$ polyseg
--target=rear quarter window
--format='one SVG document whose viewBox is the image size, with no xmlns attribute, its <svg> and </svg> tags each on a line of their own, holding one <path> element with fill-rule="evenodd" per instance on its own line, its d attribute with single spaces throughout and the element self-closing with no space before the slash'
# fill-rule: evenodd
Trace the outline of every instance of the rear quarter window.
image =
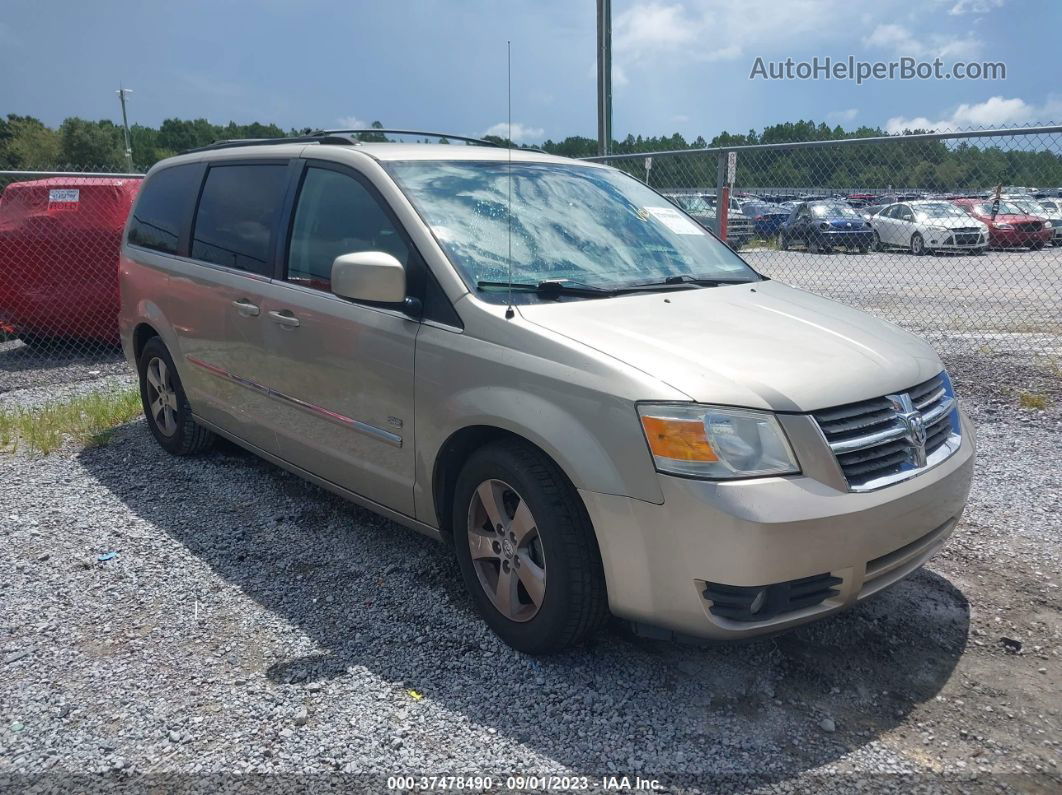
<svg viewBox="0 0 1062 795">
<path fill-rule="evenodd" d="M 128 238 L 130 244 L 170 254 L 177 254 L 181 231 L 189 217 L 203 169 L 196 163 L 175 166 L 158 171 L 149 178 L 142 188 L 130 220 Z"/>
</svg>

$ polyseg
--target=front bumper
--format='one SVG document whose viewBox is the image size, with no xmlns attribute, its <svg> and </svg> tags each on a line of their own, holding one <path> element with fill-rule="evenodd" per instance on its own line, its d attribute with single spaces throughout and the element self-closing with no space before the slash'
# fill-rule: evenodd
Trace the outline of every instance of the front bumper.
<svg viewBox="0 0 1062 795">
<path fill-rule="evenodd" d="M 820 230 L 811 233 L 818 238 L 821 244 L 828 247 L 845 248 L 865 248 L 871 246 L 875 237 L 872 229 L 853 230 Z"/>
<path fill-rule="evenodd" d="M 949 231 L 947 232 L 929 232 L 925 238 L 927 248 L 934 251 L 966 251 L 986 248 L 989 243 L 987 233 L 956 233 Z"/>
<path fill-rule="evenodd" d="M 665 502 L 659 505 L 621 496 L 580 491 L 597 532 L 613 615 L 688 636 L 728 639 L 744 638 L 795 626 L 847 607 L 910 574 L 938 551 L 953 530 L 967 502 L 974 460 L 974 431 L 963 418 L 963 444 L 949 459 L 913 478 L 877 491 L 862 493 L 842 492 L 812 477 L 767 478 L 723 483 L 659 476 Z M 709 582 L 735 586 L 765 586 L 824 574 L 839 578 L 836 594 L 813 606 L 783 613 L 762 621 L 733 621 L 713 614 L 704 592 Z"/>
</svg>

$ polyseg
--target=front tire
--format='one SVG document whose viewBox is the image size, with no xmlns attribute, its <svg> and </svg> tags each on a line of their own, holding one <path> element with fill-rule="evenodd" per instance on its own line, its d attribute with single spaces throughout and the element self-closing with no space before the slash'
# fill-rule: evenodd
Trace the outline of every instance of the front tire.
<svg viewBox="0 0 1062 795">
<path fill-rule="evenodd" d="M 608 614 L 604 575 L 594 532 L 580 498 L 558 467 L 542 452 L 517 440 L 489 444 L 472 454 L 456 482 L 452 520 L 455 550 L 464 582 L 480 614 L 495 633 L 516 650 L 535 655 L 555 652 L 580 643 L 602 625 Z"/>
<path fill-rule="evenodd" d="M 152 337 L 145 345 L 138 361 L 140 392 L 146 420 L 150 430 L 161 447 L 171 454 L 180 456 L 191 455 L 206 451 L 214 444 L 216 437 L 212 432 L 196 423 L 172 358 L 164 343 L 157 337 Z"/>
<path fill-rule="evenodd" d="M 911 237 L 910 249 L 912 254 L 916 256 L 921 256 L 925 255 L 926 251 L 924 239 L 920 233 L 916 233 Z"/>
<path fill-rule="evenodd" d="M 778 246 L 779 250 L 784 251 L 789 251 L 789 242 L 784 233 L 780 231 L 778 233 Z"/>
</svg>

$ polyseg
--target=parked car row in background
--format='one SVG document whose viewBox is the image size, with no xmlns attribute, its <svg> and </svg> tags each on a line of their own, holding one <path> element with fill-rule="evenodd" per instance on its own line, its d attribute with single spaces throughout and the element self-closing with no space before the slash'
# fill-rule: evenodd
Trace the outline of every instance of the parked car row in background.
<svg viewBox="0 0 1062 795">
<path fill-rule="evenodd" d="M 746 215 L 753 219 L 754 234 L 765 241 L 773 241 L 781 251 L 794 246 L 825 252 L 842 248 L 856 251 L 905 249 L 917 255 L 928 253 L 981 253 L 989 248 L 1025 248 L 1036 251 L 1050 244 L 1062 247 L 1062 199 L 1054 196 L 1056 189 L 1044 190 L 1007 186 L 1009 192 L 997 198 L 993 190 L 971 195 L 910 192 L 882 194 L 864 193 L 822 195 L 806 194 L 794 202 L 779 194 L 738 195 L 737 199 Z"/>
</svg>

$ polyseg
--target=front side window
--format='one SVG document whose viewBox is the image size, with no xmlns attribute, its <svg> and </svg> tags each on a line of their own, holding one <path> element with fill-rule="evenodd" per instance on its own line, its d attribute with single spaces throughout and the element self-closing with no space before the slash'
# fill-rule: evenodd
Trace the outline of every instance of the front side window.
<svg viewBox="0 0 1062 795">
<path fill-rule="evenodd" d="M 328 169 L 309 167 L 306 172 L 296 208 L 289 250 L 287 280 L 322 290 L 330 290 L 332 265 L 336 257 L 344 254 L 371 251 L 382 251 L 391 254 L 405 265 L 410 257 L 408 248 L 377 200 L 362 183 L 350 176 Z"/>
<path fill-rule="evenodd" d="M 142 188 L 129 224 L 128 243 L 141 247 L 171 254 L 177 253 L 181 228 L 186 224 L 201 174 L 201 168 L 196 163 L 175 166 L 158 171 L 150 177 Z"/>
<path fill-rule="evenodd" d="M 272 164 L 247 164 L 214 166 L 209 169 L 196 216 L 190 256 L 199 260 L 272 277 L 271 240 L 283 202 L 287 179 L 287 163 Z"/>
<path fill-rule="evenodd" d="M 563 279 L 594 287 L 617 288 L 685 275 L 697 278 L 753 281 L 759 278 L 739 257 L 664 197 L 620 171 L 587 165 L 519 162 L 511 164 L 511 246 L 513 281 L 529 283 Z M 482 282 L 501 282 L 508 278 L 510 240 L 509 165 L 500 161 L 404 161 L 387 164 L 388 169 L 432 231 L 453 264 L 471 288 Z"/>
</svg>

